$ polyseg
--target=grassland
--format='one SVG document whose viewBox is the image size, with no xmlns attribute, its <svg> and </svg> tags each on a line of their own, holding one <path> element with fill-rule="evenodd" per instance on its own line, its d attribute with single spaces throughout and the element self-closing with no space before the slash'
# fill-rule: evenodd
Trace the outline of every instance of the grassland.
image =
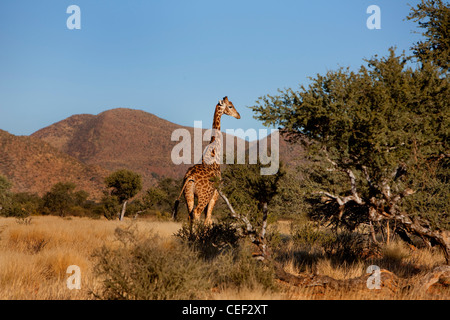
<svg viewBox="0 0 450 320">
<path fill-rule="evenodd" d="M 157 233 L 165 246 L 170 246 L 175 241 L 173 234 L 181 227 L 181 223 L 156 221 L 148 219 L 129 220 L 121 222 L 76 217 L 64 218 L 52 216 L 32 217 L 31 221 L 23 221 L 12 218 L 0 218 L 0 299 L 94 299 L 92 292 L 97 292 L 102 285 L 102 281 L 94 271 L 96 260 L 93 255 L 95 251 L 104 246 L 113 249 L 121 245 L 114 233 L 116 228 L 133 224 L 140 237 Z M 289 238 L 289 228 L 286 223 L 280 223 L 278 227 L 282 236 L 286 239 L 281 248 L 284 257 L 282 261 L 284 269 L 292 273 L 308 272 L 329 276 L 336 279 L 348 279 L 358 277 L 364 274 L 369 264 L 378 263 L 382 269 L 387 269 L 395 273 L 402 282 L 401 287 L 410 287 L 427 272 L 437 265 L 443 264 L 444 260 L 439 251 L 424 249 L 412 249 L 396 241 L 385 248 L 383 258 L 370 261 L 359 260 L 353 263 L 344 263 L 340 264 L 326 256 L 315 255 L 311 248 L 298 248 Z M 207 299 L 430 299 L 449 299 L 448 290 L 432 296 L 413 290 L 401 290 L 395 293 L 383 291 L 365 290 L 354 292 L 340 292 L 324 290 L 317 288 L 300 288 L 275 280 L 275 290 L 265 290 L 259 286 L 235 288 L 231 287 L 212 288 L 207 295 Z M 68 290 L 66 283 L 68 276 L 66 270 L 69 265 L 78 265 L 81 270 L 81 289 Z"/>
</svg>

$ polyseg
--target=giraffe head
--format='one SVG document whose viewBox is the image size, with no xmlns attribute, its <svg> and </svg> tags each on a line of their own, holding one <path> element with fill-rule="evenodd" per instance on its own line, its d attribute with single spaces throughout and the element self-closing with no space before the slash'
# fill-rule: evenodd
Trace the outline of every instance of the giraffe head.
<svg viewBox="0 0 450 320">
<path fill-rule="evenodd" d="M 235 108 L 232 102 L 228 100 L 227 96 L 226 96 L 221 100 L 219 101 L 216 107 L 221 109 L 222 113 L 233 117 L 237 119 L 240 119 L 240 115 Z"/>
</svg>

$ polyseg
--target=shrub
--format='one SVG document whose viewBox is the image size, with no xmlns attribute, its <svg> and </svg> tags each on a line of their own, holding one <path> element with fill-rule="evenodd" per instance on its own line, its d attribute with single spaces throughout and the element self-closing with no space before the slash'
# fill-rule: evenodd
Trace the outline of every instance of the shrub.
<svg viewBox="0 0 450 320">
<path fill-rule="evenodd" d="M 180 230 L 174 235 L 177 237 L 185 244 L 197 251 L 202 258 L 211 259 L 228 250 L 237 248 L 239 245 L 239 237 L 238 232 L 232 224 L 228 222 L 221 222 L 217 223 L 213 223 L 210 227 L 202 223 L 194 223 L 191 228 L 188 224 L 184 224 Z"/>
<path fill-rule="evenodd" d="M 368 248 L 368 242 L 365 236 L 356 232 L 342 231 L 336 233 L 333 238 L 331 238 L 323 244 L 325 252 L 327 255 L 340 261 L 345 261 L 352 262 L 361 258 Z M 374 248 L 371 248 L 372 251 Z"/>
<path fill-rule="evenodd" d="M 94 297 L 101 299 L 139 299 L 149 300 L 172 299 L 202 299 L 207 298 L 211 288 L 250 288 L 261 287 L 265 290 L 274 289 L 274 272 L 272 266 L 253 259 L 248 248 L 235 244 L 222 246 L 223 250 L 211 254 L 212 246 L 207 245 L 205 239 L 209 237 L 213 239 L 219 234 L 219 230 L 226 230 L 226 224 L 219 224 L 208 228 L 197 227 L 196 231 L 203 230 L 196 236 L 187 237 L 186 226 L 179 231 L 181 241 L 174 241 L 162 240 L 158 235 L 150 235 L 144 239 L 140 238 L 132 228 L 117 228 L 115 234 L 121 244 L 118 248 L 112 249 L 105 246 L 96 251 L 94 255 L 97 261 L 94 271 L 102 280 L 103 285 L 97 292 L 93 292 Z M 199 235 L 206 230 L 206 235 Z"/>
<path fill-rule="evenodd" d="M 293 242 L 297 247 L 318 248 L 322 248 L 328 246 L 333 243 L 336 239 L 336 235 L 330 230 L 320 228 L 316 223 L 305 222 L 298 224 L 292 223 L 290 227 Z"/>
<path fill-rule="evenodd" d="M 266 290 L 270 289 L 274 289 L 274 271 L 272 266 L 256 260 L 251 256 L 249 245 L 240 238 L 239 233 L 231 223 L 223 221 L 218 223 L 214 223 L 210 226 L 207 226 L 202 223 L 195 223 L 191 229 L 187 223 L 177 232 L 176 236 L 180 239 L 182 244 L 194 249 L 198 254 L 209 266 L 213 287 L 230 287 L 240 289 L 245 287 L 251 289 L 258 285 Z"/>
<path fill-rule="evenodd" d="M 104 246 L 94 254 L 98 259 L 95 272 L 104 279 L 102 291 L 93 294 L 100 299 L 162 300 L 171 299 L 199 299 L 210 287 L 208 272 L 209 266 L 201 260 L 195 252 L 189 248 L 180 244 L 168 244 L 156 235 L 151 235 L 148 239 L 138 240 L 132 232 L 125 232 L 120 232 L 123 245 L 117 249 L 111 249 Z"/>
<path fill-rule="evenodd" d="M 212 275 L 213 283 L 214 287 L 225 287 L 239 289 L 247 288 L 252 290 L 257 287 L 266 290 L 275 290 L 274 277 L 274 270 L 273 266 L 254 259 L 247 248 L 238 248 L 238 249 L 218 255 L 213 262 Z"/>
</svg>

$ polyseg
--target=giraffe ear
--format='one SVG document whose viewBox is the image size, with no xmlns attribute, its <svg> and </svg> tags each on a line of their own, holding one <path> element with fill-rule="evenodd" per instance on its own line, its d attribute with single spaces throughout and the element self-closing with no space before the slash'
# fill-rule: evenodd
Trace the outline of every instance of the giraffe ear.
<svg viewBox="0 0 450 320">
<path fill-rule="evenodd" d="M 219 100 L 218 104 L 221 106 L 223 105 L 224 101 L 223 100 Z"/>
</svg>

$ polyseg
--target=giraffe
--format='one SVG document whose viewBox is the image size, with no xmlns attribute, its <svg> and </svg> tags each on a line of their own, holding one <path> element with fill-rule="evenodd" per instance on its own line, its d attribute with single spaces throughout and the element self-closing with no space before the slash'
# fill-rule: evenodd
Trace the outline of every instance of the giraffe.
<svg viewBox="0 0 450 320">
<path fill-rule="evenodd" d="M 240 120 L 240 115 L 234 107 L 233 103 L 226 96 L 218 102 L 215 109 L 212 127 L 213 131 L 210 143 L 203 154 L 202 163 L 189 168 L 184 177 L 182 189 L 175 203 L 173 211 L 173 218 L 176 218 L 178 204 L 181 196 L 184 192 L 189 215 L 189 220 L 192 227 L 192 221 L 198 221 L 205 208 L 206 210 L 205 224 L 208 225 L 212 224 L 211 215 L 219 194 L 215 186 L 216 183 L 220 181 L 221 177 L 220 165 L 221 149 L 221 116 L 225 114 Z M 197 199 L 197 205 L 194 207 L 195 196 Z"/>
</svg>

